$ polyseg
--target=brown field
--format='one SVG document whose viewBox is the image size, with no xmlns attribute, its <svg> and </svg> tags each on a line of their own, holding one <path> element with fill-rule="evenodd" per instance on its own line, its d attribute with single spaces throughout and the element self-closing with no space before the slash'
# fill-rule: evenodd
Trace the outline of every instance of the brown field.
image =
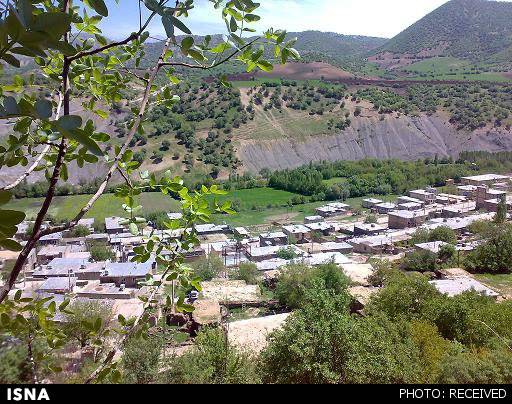
<svg viewBox="0 0 512 404">
<path fill-rule="evenodd" d="M 354 76 L 351 73 L 323 62 L 299 63 L 292 62 L 284 65 L 278 65 L 274 66 L 274 70 L 270 73 L 258 72 L 257 76 L 259 77 L 282 78 L 280 77 L 296 80 L 311 80 L 324 78 L 326 80 L 336 80 L 350 78 Z"/>
</svg>

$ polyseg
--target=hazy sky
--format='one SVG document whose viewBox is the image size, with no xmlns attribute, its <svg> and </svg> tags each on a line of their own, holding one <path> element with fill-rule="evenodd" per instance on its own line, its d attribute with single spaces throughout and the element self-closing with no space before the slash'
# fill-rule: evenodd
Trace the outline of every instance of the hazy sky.
<svg viewBox="0 0 512 404">
<path fill-rule="evenodd" d="M 262 18 L 261 23 L 256 28 L 262 30 L 269 27 L 280 28 L 290 31 L 319 30 L 324 31 L 330 31 L 344 34 L 392 37 L 406 28 L 422 17 L 446 2 L 446 0 L 258 0 L 261 5 L 257 12 Z M 107 0 L 110 6 L 112 19 L 109 24 L 102 27 L 106 35 L 116 38 L 124 34 L 132 32 L 138 25 L 138 0 L 121 0 L 118 6 L 114 0 Z M 225 28 L 220 19 L 220 10 L 215 10 L 209 0 L 195 0 L 196 8 L 191 11 L 189 26 L 195 34 L 220 33 L 225 32 Z M 164 35 L 161 23 L 151 25 L 150 29 L 153 35 Z"/>
</svg>

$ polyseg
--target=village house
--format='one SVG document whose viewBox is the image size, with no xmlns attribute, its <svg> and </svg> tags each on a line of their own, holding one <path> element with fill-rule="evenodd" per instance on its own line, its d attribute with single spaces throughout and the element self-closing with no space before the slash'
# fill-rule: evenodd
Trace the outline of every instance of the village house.
<svg viewBox="0 0 512 404">
<path fill-rule="evenodd" d="M 503 201 L 502 197 L 500 198 L 490 199 L 483 202 L 485 203 L 484 208 L 489 212 L 497 212 L 499 204 Z M 512 210 L 512 195 L 508 195 L 506 196 L 505 197 L 505 201 L 507 208 L 508 212 Z"/>
<path fill-rule="evenodd" d="M 82 259 L 62 258 L 53 258 L 47 265 L 43 265 L 36 268 L 31 276 L 36 279 L 44 279 L 54 277 L 63 277 L 74 276 L 75 272 L 84 266 L 86 266 L 90 261 Z"/>
<path fill-rule="evenodd" d="M 423 206 L 425 204 L 423 200 L 415 198 L 413 198 L 409 196 L 401 196 L 397 198 L 397 204 L 415 203 Z"/>
<path fill-rule="evenodd" d="M 390 229 L 404 229 L 408 228 L 417 227 L 425 223 L 428 218 L 428 214 L 424 211 L 413 211 L 399 210 L 388 213 L 389 220 L 388 224 Z"/>
<path fill-rule="evenodd" d="M 378 224 L 376 223 L 360 223 L 355 225 L 354 226 L 353 235 L 357 237 L 359 236 L 368 235 L 375 235 L 381 233 L 386 230 L 387 230 L 387 226 Z"/>
<path fill-rule="evenodd" d="M 320 249 L 323 253 L 338 252 L 344 254 L 349 254 L 353 252 L 353 247 L 352 245 L 345 242 L 328 242 L 320 244 Z"/>
<path fill-rule="evenodd" d="M 259 235 L 260 245 L 261 247 L 268 246 L 278 246 L 287 245 L 288 243 L 288 236 L 283 232 L 270 232 L 268 233 L 264 233 Z"/>
<path fill-rule="evenodd" d="M 83 218 L 85 219 L 81 219 L 78 221 L 78 225 L 87 228 L 92 234 L 94 231 L 94 227 L 95 219 L 93 218 Z"/>
<path fill-rule="evenodd" d="M 372 254 L 380 254 L 386 252 L 394 253 L 396 245 L 402 243 L 411 239 L 415 229 L 406 229 L 404 230 L 392 232 L 386 234 L 349 239 L 347 242 L 353 246 L 355 253 Z"/>
<path fill-rule="evenodd" d="M 471 201 L 460 204 L 452 205 L 443 207 L 441 215 L 442 217 L 447 218 L 461 217 L 466 215 L 476 210 L 476 202 Z"/>
<path fill-rule="evenodd" d="M 205 224 L 195 225 L 194 227 L 198 235 L 203 235 L 222 234 L 226 234 L 231 233 L 231 231 L 228 225 L 222 224 L 218 225 L 209 223 L 211 224 Z"/>
<path fill-rule="evenodd" d="M 58 245 L 63 238 L 63 234 L 62 232 L 59 232 L 51 234 L 41 237 L 38 242 L 38 245 L 43 246 L 54 245 Z"/>
<path fill-rule="evenodd" d="M 110 235 L 114 235 L 124 233 L 125 231 L 125 226 L 121 224 L 125 219 L 118 217 L 109 217 L 105 218 L 105 225 L 106 233 Z"/>
<path fill-rule="evenodd" d="M 145 263 L 135 263 L 131 262 L 121 263 L 113 263 L 107 262 L 100 278 L 101 283 L 113 283 L 117 286 L 125 285 L 125 287 L 132 288 L 138 287 L 139 282 L 144 281 L 148 274 L 153 274 L 153 271 L 156 267 L 156 261 L 149 261 Z"/>
<path fill-rule="evenodd" d="M 500 295 L 498 293 L 479 282 L 473 278 L 468 276 L 458 276 L 453 278 L 434 280 L 429 282 L 441 293 L 451 297 L 459 295 L 465 292 L 473 290 L 483 295 L 496 298 Z"/>
<path fill-rule="evenodd" d="M 507 195 L 506 191 L 503 191 L 490 188 L 486 186 L 479 186 L 476 191 L 475 196 L 476 205 L 477 209 L 485 209 L 487 205 L 486 201 L 491 200 L 503 198 Z"/>
<path fill-rule="evenodd" d="M 113 283 L 101 283 L 98 281 L 93 281 L 95 282 L 90 282 L 84 287 L 77 290 L 76 294 L 79 298 L 96 299 L 107 299 L 111 300 L 124 299 L 128 299 L 132 298 L 134 293 L 133 289 L 128 289 L 123 286 L 118 286 Z"/>
<path fill-rule="evenodd" d="M 362 200 L 362 207 L 366 209 L 373 209 L 374 207 L 375 206 L 384 202 L 384 201 L 374 198 L 367 198 Z"/>
<path fill-rule="evenodd" d="M 415 248 L 419 250 L 433 252 L 431 253 L 437 254 L 439 253 L 442 247 L 450 245 L 448 243 L 441 241 L 433 241 L 435 242 L 431 242 L 415 244 Z"/>
<path fill-rule="evenodd" d="M 422 189 L 410 191 L 409 194 L 410 197 L 421 200 L 422 201 L 426 204 L 431 204 L 435 203 L 437 196 L 437 191 L 432 188 L 428 188 L 425 190 Z"/>
<path fill-rule="evenodd" d="M 183 214 L 180 212 L 169 212 L 171 213 L 167 213 L 167 217 L 171 220 L 181 220 L 183 218 Z"/>
<path fill-rule="evenodd" d="M 311 233 L 316 232 L 318 232 L 325 236 L 329 236 L 331 233 L 335 231 L 335 225 L 332 223 L 325 222 L 320 222 L 308 223 L 304 225 L 309 229 Z"/>
<path fill-rule="evenodd" d="M 463 196 L 470 199 L 475 199 L 476 192 L 477 188 L 477 186 L 471 185 L 462 185 L 457 187 L 457 191 L 459 195 Z"/>
<path fill-rule="evenodd" d="M 387 214 L 397 208 L 396 204 L 389 202 L 383 202 L 385 203 L 378 204 L 373 207 L 373 210 L 380 214 Z"/>
<path fill-rule="evenodd" d="M 314 215 L 316 216 L 309 216 L 305 217 L 304 222 L 306 224 L 311 224 L 325 221 L 323 217 L 319 215 Z"/>
<path fill-rule="evenodd" d="M 289 248 L 298 256 L 304 255 L 304 251 L 303 251 L 294 245 L 286 246 L 281 246 L 264 246 L 260 247 L 250 246 L 247 250 L 247 256 L 250 261 L 257 262 L 273 259 L 278 257 L 278 252 L 283 249 Z"/>
<path fill-rule="evenodd" d="M 479 175 L 466 177 L 462 177 L 461 180 L 463 185 L 484 186 L 490 186 L 497 182 L 506 182 L 510 181 L 510 177 L 504 175 L 492 174 L 482 174 L 484 175 Z"/>
<path fill-rule="evenodd" d="M 36 291 L 39 294 L 64 294 L 71 293 L 76 285 L 77 278 L 73 276 L 67 276 L 69 277 L 51 278 L 46 279 L 43 283 Z"/>
<path fill-rule="evenodd" d="M 249 232 L 246 228 L 242 227 L 235 227 L 233 231 L 235 237 L 241 239 L 249 239 L 251 236 Z"/>
<path fill-rule="evenodd" d="M 419 210 L 423 208 L 423 204 L 421 204 L 413 202 L 408 202 L 406 203 L 398 204 L 397 207 L 398 210 L 415 211 Z"/>
<path fill-rule="evenodd" d="M 301 243 L 307 242 L 311 235 L 311 230 L 307 227 L 303 225 L 290 225 L 288 226 L 283 226 L 283 231 L 290 239 L 295 241 Z"/>
<path fill-rule="evenodd" d="M 329 217 L 336 216 L 344 214 L 349 210 L 350 210 L 350 205 L 345 204 L 337 202 L 333 203 L 331 203 L 320 207 L 315 210 L 316 215 L 324 217 Z"/>
</svg>

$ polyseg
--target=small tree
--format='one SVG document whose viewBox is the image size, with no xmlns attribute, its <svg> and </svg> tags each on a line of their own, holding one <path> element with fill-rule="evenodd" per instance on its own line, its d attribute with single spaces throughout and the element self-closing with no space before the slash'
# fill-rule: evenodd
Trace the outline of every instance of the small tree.
<svg viewBox="0 0 512 404">
<path fill-rule="evenodd" d="M 115 254 L 112 249 L 108 244 L 99 242 L 92 242 L 89 247 L 89 251 L 93 260 L 97 262 L 104 261 L 112 260 L 115 258 Z"/>
<path fill-rule="evenodd" d="M 240 263 L 239 267 L 234 276 L 236 279 L 245 281 L 248 284 L 253 284 L 251 285 L 257 284 L 260 278 L 260 273 L 255 263 L 249 262 Z"/>
<path fill-rule="evenodd" d="M 73 229 L 69 233 L 71 237 L 85 237 L 89 235 L 90 235 L 90 231 L 88 227 L 82 225 L 78 225 Z"/>
<path fill-rule="evenodd" d="M 497 211 L 494 217 L 494 222 L 497 224 L 502 224 L 506 222 L 507 218 L 507 213 L 508 211 L 506 199 L 506 195 L 503 195 L 500 199 L 500 200 L 497 207 Z"/>
</svg>

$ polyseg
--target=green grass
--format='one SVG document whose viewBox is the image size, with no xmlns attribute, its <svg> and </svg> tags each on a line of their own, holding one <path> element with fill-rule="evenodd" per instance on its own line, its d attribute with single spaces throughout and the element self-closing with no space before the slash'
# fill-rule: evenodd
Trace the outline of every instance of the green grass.
<svg viewBox="0 0 512 404">
<path fill-rule="evenodd" d="M 298 194 L 269 188 L 256 188 L 231 191 L 226 195 L 217 197 L 218 202 L 228 201 L 236 201 L 239 205 L 241 211 L 233 215 L 214 215 L 213 221 L 217 223 L 224 223 L 236 226 L 272 225 L 273 222 L 302 222 L 306 216 L 314 215 L 317 207 L 324 205 L 329 202 L 316 202 L 288 207 L 288 202 Z M 73 195 L 75 196 L 56 197 L 48 213 L 59 221 L 64 221 L 73 218 L 89 199 L 90 195 Z M 122 208 L 122 201 L 111 194 L 104 194 L 85 217 L 94 217 L 97 222 L 103 222 L 105 217 L 114 216 L 126 216 Z M 143 213 L 169 211 L 178 211 L 180 207 L 179 202 L 169 197 L 159 193 L 145 193 L 140 196 L 138 201 L 143 207 Z M 33 219 L 43 202 L 43 198 L 27 198 L 14 201 L 8 205 L 9 209 L 24 211 L 29 219 Z M 345 202 L 355 209 L 360 209 L 363 197 L 358 198 L 350 198 Z M 396 201 L 396 195 L 375 196 L 386 201 Z"/>
<path fill-rule="evenodd" d="M 270 208 L 262 207 L 258 209 L 242 211 L 233 215 L 218 215 L 214 218 L 216 223 L 225 223 L 234 226 L 242 226 L 246 227 L 260 225 L 271 225 L 275 222 L 302 222 L 306 216 L 310 216 L 314 214 L 316 208 L 327 203 L 325 202 L 317 202 L 289 207 L 274 207 Z"/>
<path fill-rule="evenodd" d="M 413 74 L 409 79 L 422 80 L 457 80 L 480 81 L 508 82 L 512 81 L 499 73 L 491 72 L 486 72 L 476 73 L 472 68 L 482 69 L 482 66 L 475 65 L 468 61 L 452 57 L 437 57 L 414 63 L 403 70 Z"/>
<path fill-rule="evenodd" d="M 270 188 L 256 188 L 252 189 L 245 189 L 232 191 L 228 191 L 228 195 L 217 197 L 218 202 L 229 201 L 233 201 L 237 200 L 240 204 L 240 207 L 243 211 L 252 209 L 254 207 L 266 207 L 270 204 L 274 206 L 285 204 L 298 194 L 295 194 L 290 192 L 278 190 Z"/>
<path fill-rule="evenodd" d="M 56 197 L 48 213 L 58 220 L 68 220 L 74 217 L 87 202 L 91 195 L 73 195 L 71 196 L 62 196 Z M 103 221 L 105 217 L 114 216 L 125 216 L 125 212 L 122 208 L 122 201 L 111 194 L 102 195 L 86 216 L 88 218 L 94 218 L 98 221 Z M 179 209 L 179 203 L 168 196 L 158 193 L 145 193 L 139 197 L 138 202 L 144 206 L 144 212 L 149 213 L 163 211 L 169 211 Z M 29 219 L 34 218 L 42 204 L 44 198 L 27 198 L 14 201 L 7 205 L 9 209 L 19 210 L 24 211 Z"/>
<path fill-rule="evenodd" d="M 512 274 L 475 274 L 474 278 L 501 293 L 505 295 L 512 295 Z"/>
</svg>

